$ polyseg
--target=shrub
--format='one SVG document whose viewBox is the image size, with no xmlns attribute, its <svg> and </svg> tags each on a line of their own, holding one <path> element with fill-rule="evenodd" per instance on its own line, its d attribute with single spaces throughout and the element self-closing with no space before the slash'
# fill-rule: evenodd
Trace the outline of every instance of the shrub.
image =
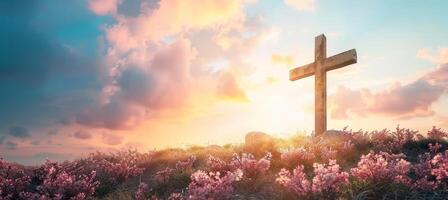
<svg viewBox="0 0 448 200">
<path fill-rule="evenodd" d="M 240 170 L 236 170 L 233 172 L 228 172 L 222 175 L 220 172 L 211 172 L 207 173 L 199 170 L 191 175 L 191 182 L 188 187 L 188 192 L 189 196 L 188 198 L 193 200 L 195 199 L 199 200 L 206 199 L 229 199 L 232 195 L 234 190 L 233 183 L 240 180 L 242 178 L 243 172 Z"/>
</svg>

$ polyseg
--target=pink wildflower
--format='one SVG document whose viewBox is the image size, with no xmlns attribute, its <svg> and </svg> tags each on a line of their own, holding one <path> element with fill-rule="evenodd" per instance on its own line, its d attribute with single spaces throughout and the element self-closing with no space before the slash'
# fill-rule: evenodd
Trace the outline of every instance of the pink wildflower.
<svg viewBox="0 0 448 200">
<path fill-rule="evenodd" d="M 416 180 L 414 183 L 413 188 L 415 189 L 419 189 L 428 190 L 435 189 L 437 185 L 434 180 L 431 180 L 432 177 L 431 172 L 432 168 L 430 156 L 428 153 L 421 156 L 420 155 L 419 163 L 413 166 L 414 171 L 416 176 Z"/>
<path fill-rule="evenodd" d="M 210 199 L 229 199 L 234 191 L 233 183 L 240 180 L 242 177 L 243 173 L 240 169 L 233 172 L 227 172 L 224 176 L 219 172 L 213 172 L 207 173 L 203 171 L 199 170 L 191 175 L 191 182 L 188 187 L 189 199 L 195 200 Z"/>
<path fill-rule="evenodd" d="M 443 153 L 445 154 L 440 153 L 434 156 L 432 160 L 431 159 L 432 169 L 431 174 L 435 176 L 438 184 L 442 184 L 447 187 L 448 183 L 448 150 L 447 150 Z"/>
<path fill-rule="evenodd" d="M 145 183 L 141 182 L 138 187 L 137 190 L 134 195 L 135 199 L 136 200 L 145 200 L 146 198 L 146 194 L 148 191 L 148 185 Z"/>
<path fill-rule="evenodd" d="M 38 193 L 45 197 L 59 199 L 59 198 L 70 199 L 84 199 L 94 194 L 96 189 L 99 185 L 99 182 L 95 180 L 96 175 L 96 171 L 93 171 L 89 174 L 74 174 L 78 170 L 70 169 L 71 165 L 62 165 L 58 163 L 48 161 L 39 169 L 43 176 L 42 183 L 37 188 Z"/>
<path fill-rule="evenodd" d="M 24 191 L 26 187 L 31 183 L 31 177 L 26 174 L 24 168 L 16 164 L 10 163 L 3 160 L 3 158 L 0 158 L 0 199 L 13 199 L 18 198 L 19 194 Z"/>
<path fill-rule="evenodd" d="M 345 185 L 348 183 L 348 179 L 349 175 L 347 172 L 341 172 L 340 167 L 336 162 L 335 160 L 330 160 L 328 165 L 315 163 L 313 167 L 314 167 L 314 171 L 315 175 L 312 181 L 312 191 L 315 192 L 338 192 L 340 187 Z"/>
<path fill-rule="evenodd" d="M 167 167 L 163 170 L 161 170 L 155 173 L 157 174 L 154 175 L 154 179 L 160 183 L 167 183 L 168 181 L 174 173 L 175 171 L 174 169 Z"/>
<path fill-rule="evenodd" d="M 143 168 L 138 167 L 140 155 L 136 151 L 132 151 L 120 151 L 115 154 L 111 153 L 110 156 L 99 152 L 91 154 L 86 160 L 87 162 L 95 167 L 99 173 L 105 173 L 109 179 L 109 181 L 115 184 L 120 183 L 126 181 L 130 177 L 140 176 L 143 172 Z M 144 160 L 146 163 L 148 158 L 144 158 Z"/>
<path fill-rule="evenodd" d="M 241 157 L 237 154 L 234 154 L 234 156 L 230 164 L 234 169 L 240 169 L 244 172 L 244 176 L 248 178 L 252 178 L 257 176 L 264 172 L 266 172 L 270 167 L 270 163 L 272 156 L 269 152 L 267 155 L 257 161 L 252 154 L 249 154 L 243 153 Z"/>
<path fill-rule="evenodd" d="M 320 155 L 323 161 L 324 160 L 329 160 L 336 159 L 337 151 L 330 147 L 324 146 L 322 147 L 321 147 L 320 151 Z"/>
<path fill-rule="evenodd" d="M 430 130 L 428 131 L 427 135 L 429 138 L 436 139 L 443 139 L 444 137 L 448 137 L 448 133 L 443 131 L 439 128 L 436 128 L 435 126 Z"/>
<path fill-rule="evenodd" d="M 392 154 L 381 152 L 378 154 L 371 152 L 369 154 L 363 155 L 358 163 L 356 168 L 352 168 L 351 172 L 354 177 L 360 180 L 367 181 L 379 182 L 386 181 L 391 181 L 400 183 L 409 184 L 409 179 L 407 176 L 410 170 L 410 163 L 402 158 L 405 156 L 401 154 Z"/>
<path fill-rule="evenodd" d="M 175 166 L 176 170 L 180 171 L 184 171 L 188 169 L 192 169 L 194 163 L 197 159 L 196 156 L 193 155 L 191 156 L 185 161 L 178 161 Z"/>
<path fill-rule="evenodd" d="M 170 194 L 170 195 L 167 200 L 185 200 L 186 198 L 180 193 L 174 193 Z"/>
<path fill-rule="evenodd" d="M 208 158 L 207 163 L 207 165 L 210 170 L 210 171 L 221 172 L 227 171 L 230 170 L 230 166 L 224 161 L 219 158 L 215 157 L 214 157 L 210 155 Z"/>
<path fill-rule="evenodd" d="M 300 196 L 304 196 L 308 194 L 311 190 L 311 185 L 309 180 L 307 180 L 306 175 L 303 170 L 305 170 L 304 169 L 303 165 L 298 165 L 293 171 L 292 175 L 289 170 L 283 169 L 279 172 L 277 178 L 276 177 L 276 182 L 282 186 L 287 188 L 289 191 L 293 192 L 297 195 Z"/>
<path fill-rule="evenodd" d="M 354 150 L 354 145 L 352 141 L 350 140 L 345 141 L 342 145 L 341 150 L 343 152 L 350 152 Z"/>
<path fill-rule="evenodd" d="M 430 152 L 435 154 L 435 153 L 439 152 L 439 151 L 442 147 L 442 145 L 437 142 L 434 144 L 430 143 L 429 145 L 428 143 L 428 147 L 430 151 Z"/>
</svg>

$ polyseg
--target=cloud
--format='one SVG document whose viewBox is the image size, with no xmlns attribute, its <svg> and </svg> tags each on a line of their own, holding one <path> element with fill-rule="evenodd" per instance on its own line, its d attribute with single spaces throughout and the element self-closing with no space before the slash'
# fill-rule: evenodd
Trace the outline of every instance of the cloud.
<svg viewBox="0 0 448 200">
<path fill-rule="evenodd" d="M 148 104 L 151 98 L 151 94 L 154 92 L 155 88 L 154 88 L 156 83 L 152 74 L 148 72 L 148 70 L 137 67 L 131 67 L 124 70 L 121 74 L 118 80 L 118 85 L 120 86 L 121 92 L 125 99 L 143 105 Z"/>
<path fill-rule="evenodd" d="M 424 79 L 434 84 L 440 85 L 446 88 L 448 88 L 448 63 L 447 63 L 439 65 L 435 70 L 434 70 L 424 75 L 423 79 Z"/>
<path fill-rule="evenodd" d="M 448 48 L 439 48 L 436 52 L 432 52 L 426 48 L 423 48 L 418 51 L 416 57 L 422 59 L 427 60 L 431 62 L 439 64 L 444 63 L 448 63 Z"/>
<path fill-rule="evenodd" d="M 75 117 L 78 123 L 85 125 L 97 127 L 103 127 L 111 129 L 127 129 L 135 126 L 150 113 L 161 109 L 170 108 L 174 108 L 181 105 L 187 100 L 190 88 L 190 61 L 194 56 L 194 52 L 190 45 L 189 39 L 180 39 L 169 45 L 159 47 L 152 57 L 148 57 L 149 64 L 127 64 L 123 65 L 123 69 L 119 72 L 116 77 L 112 77 L 109 87 L 114 89 L 106 98 L 105 102 L 100 102 L 86 109 Z"/>
<path fill-rule="evenodd" d="M 109 133 L 103 133 L 102 138 L 103 143 L 110 145 L 118 145 L 122 143 L 123 139 L 123 137 L 115 134 Z"/>
<path fill-rule="evenodd" d="M 383 113 L 387 115 L 398 116 L 401 118 L 405 118 L 429 116 L 435 114 L 429 107 L 442 95 L 444 88 L 437 85 L 433 85 L 424 80 L 421 79 L 406 85 L 395 84 L 393 87 L 388 90 L 376 93 L 370 97 L 368 95 L 369 100 L 370 108 L 369 110 L 375 113 Z"/>
<path fill-rule="evenodd" d="M 314 11 L 316 7 L 315 4 L 315 0 L 284 0 L 284 2 L 285 4 L 294 8 L 300 11 Z"/>
<path fill-rule="evenodd" d="M 113 14 L 117 12 L 117 7 L 120 2 L 122 2 L 122 0 L 89 0 L 88 2 L 88 6 L 90 10 L 92 10 L 95 14 L 100 15 L 102 15 Z"/>
<path fill-rule="evenodd" d="M 92 138 L 92 136 L 89 132 L 80 130 L 78 131 L 77 131 L 72 135 L 76 138 L 84 140 L 84 139 L 88 139 Z"/>
<path fill-rule="evenodd" d="M 29 143 L 33 145 L 36 146 L 40 145 L 40 141 L 36 140 L 34 140 Z"/>
<path fill-rule="evenodd" d="M 10 135 L 17 138 L 26 138 L 30 136 L 30 134 L 27 128 L 20 126 L 12 126 L 14 127 L 10 127 L 9 131 L 9 135 Z"/>
<path fill-rule="evenodd" d="M 294 63 L 294 58 L 292 56 L 288 55 L 272 54 L 271 59 L 272 63 L 277 64 L 283 64 L 288 66 L 292 66 Z"/>
<path fill-rule="evenodd" d="M 18 144 L 11 141 L 8 141 L 3 144 L 7 147 L 5 148 L 12 150 L 17 149 L 18 145 Z"/>
<path fill-rule="evenodd" d="M 4 143 L 6 137 L 5 136 L 1 136 L 0 139 L 0 145 Z"/>
<path fill-rule="evenodd" d="M 433 116 L 435 112 L 431 109 L 431 105 L 438 100 L 443 93 L 447 90 L 446 78 L 438 75 L 446 72 L 447 65 L 443 65 L 433 71 L 429 72 L 418 79 L 407 84 L 396 83 L 391 87 L 387 89 L 375 92 L 371 92 L 369 89 L 353 90 L 343 87 L 339 87 L 335 94 L 330 96 L 331 117 L 335 119 L 343 119 L 355 116 L 380 115 L 403 119 L 407 119 L 415 117 Z"/>
<path fill-rule="evenodd" d="M 118 50 L 125 52 L 138 46 L 146 41 L 158 41 L 164 37 L 186 31 L 211 27 L 220 24 L 225 23 L 236 16 L 241 15 L 243 1 L 237 0 L 224 1 L 216 0 L 203 0 L 199 1 L 183 0 L 174 0 L 170 1 L 162 1 L 158 3 L 157 7 L 149 3 L 140 4 L 140 14 L 134 17 L 117 16 L 119 22 L 111 27 L 107 31 L 107 37 L 110 43 Z"/>
<path fill-rule="evenodd" d="M 57 135 L 58 134 L 58 130 L 56 129 L 51 129 L 46 133 L 49 135 Z"/>
<path fill-rule="evenodd" d="M 329 98 L 329 102 L 331 110 L 330 114 L 332 119 L 347 119 L 351 115 L 355 114 L 359 116 L 365 116 L 365 103 L 366 103 L 364 99 L 366 95 L 366 93 L 370 93 L 370 91 L 366 89 L 360 90 L 352 90 L 343 86 L 339 86 L 335 94 L 332 94 Z"/>
<path fill-rule="evenodd" d="M 200 88 L 220 84 L 215 88 L 217 96 L 239 100 L 247 100 L 246 96 L 237 83 L 234 77 L 219 77 L 223 80 L 209 79 L 213 75 L 206 69 L 210 62 L 215 59 L 222 58 L 233 61 L 232 66 L 245 66 L 241 59 L 260 39 L 262 34 L 261 25 L 258 18 L 246 18 L 242 8 L 248 2 L 239 0 L 223 1 L 213 0 L 200 2 L 196 1 L 162 1 L 155 3 L 133 2 L 132 17 L 127 14 L 122 14 L 125 10 L 122 3 L 117 5 L 118 13 L 108 13 L 117 20 L 115 24 L 106 26 L 105 35 L 107 42 L 108 50 L 104 58 L 104 81 L 101 94 L 97 96 L 98 101 L 81 111 L 76 117 L 76 122 L 86 126 L 99 127 L 111 129 L 129 129 L 165 110 L 177 108 L 188 105 L 191 95 Z M 228 41 L 226 45 L 218 42 L 224 38 Z M 240 72 L 236 72 L 231 76 L 235 76 Z"/>
<path fill-rule="evenodd" d="M 240 0 L 222 1 L 218 0 L 188 1 L 90 0 L 86 1 L 55 2 L 51 4 L 38 1 L 11 1 L 0 3 L 1 21 L 5 26 L 0 33 L 0 93 L 5 94 L 0 100 L 0 130 L 8 131 L 10 126 L 16 124 L 25 124 L 33 130 L 51 124 L 62 126 L 78 125 L 111 129 L 129 129 L 165 110 L 178 108 L 187 105 L 193 94 L 203 87 L 210 89 L 209 94 L 215 94 L 217 80 L 209 70 L 210 63 L 218 59 L 230 60 L 235 69 L 233 76 L 237 77 L 248 71 L 248 65 L 242 60 L 263 38 L 264 31 L 260 16 L 246 16 L 244 8 L 250 1 Z M 227 81 L 223 88 L 225 92 L 220 94 L 231 94 L 233 81 Z M 60 10 L 61 6 L 70 6 L 70 12 L 66 13 Z M 235 80 L 234 89 L 240 89 Z M 49 135 L 56 133 L 50 130 Z"/>
<path fill-rule="evenodd" d="M 235 79 L 235 78 L 231 73 L 227 72 L 220 75 L 218 79 L 217 92 L 218 96 L 224 99 L 227 99 L 241 101 L 248 101 L 248 99 L 245 93 L 240 87 Z"/>
<path fill-rule="evenodd" d="M 103 105 L 94 105 L 87 108 L 76 116 L 76 122 L 83 125 L 92 127 L 96 127 L 112 129 L 128 129 L 136 126 L 145 115 L 144 109 L 135 106 L 122 101 L 119 99 L 112 99 L 112 100 Z"/>
</svg>

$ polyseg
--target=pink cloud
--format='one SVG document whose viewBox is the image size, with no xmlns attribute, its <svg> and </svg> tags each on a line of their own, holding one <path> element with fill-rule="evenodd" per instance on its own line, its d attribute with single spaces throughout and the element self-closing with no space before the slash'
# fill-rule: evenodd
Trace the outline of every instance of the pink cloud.
<svg viewBox="0 0 448 200">
<path fill-rule="evenodd" d="M 80 113 L 77 117 L 77 122 L 85 125 L 97 127 L 105 127 L 111 129 L 126 129 L 134 127 L 142 120 L 158 110 L 175 108 L 184 104 L 188 99 L 191 87 L 190 65 L 190 61 L 194 56 L 194 49 L 192 49 L 189 40 L 185 39 L 180 39 L 169 45 L 159 47 L 154 55 L 148 59 L 149 63 L 141 65 L 129 64 L 124 65 L 110 83 L 110 88 L 114 88 L 106 98 L 89 108 Z"/>
<path fill-rule="evenodd" d="M 441 85 L 442 85 L 446 88 L 448 88 L 448 63 L 447 63 L 439 65 L 435 70 L 434 70 L 426 74 L 423 78 L 434 84 Z"/>
<path fill-rule="evenodd" d="M 447 70 L 447 65 L 438 68 L 424 75 L 415 81 L 404 85 L 397 83 L 387 89 L 376 92 L 372 92 L 367 89 L 353 90 L 343 87 L 339 87 L 336 93 L 330 96 L 331 113 L 331 117 L 335 119 L 344 119 L 353 116 L 360 116 L 377 115 L 388 116 L 396 118 L 405 119 L 416 117 L 432 116 L 434 112 L 431 108 L 432 104 L 437 101 L 447 88 L 446 79 L 443 75 Z"/>
<path fill-rule="evenodd" d="M 80 139 L 90 139 L 92 136 L 89 132 L 81 130 L 77 131 L 74 133 L 73 134 L 74 137 Z"/>
<path fill-rule="evenodd" d="M 121 0 L 89 0 L 88 2 L 88 6 L 90 10 L 92 10 L 95 14 L 100 15 L 104 15 L 116 13 L 118 4 L 119 4 L 123 1 Z"/>
<path fill-rule="evenodd" d="M 248 101 L 248 99 L 245 93 L 240 87 L 235 79 L 235 77 L 230 73 L 222 73 L 218 79 L 217 92 L 219 97 L 226 99 L 228 99 L 240 101 Z"/>
<path fill-rule="evenodd" d="M 343 86 L 339 86 L 335 94 L 331 95 L 329 102 L 331 106 L 331 118 L 336 119 L 347 119 L 351 115 L 355 114 L 361 116 L 365 116 L 365 109 L 364 105 L 365 103 L 364 98 L 365 94 L 371 92 L 365 89 L 361 90 L 352 90 Z"/>
<path fill-rule="evenodd" d="M 129 129 L 137 125 L 147 114 L 144 108 L 138 107 L 128 103 L 118 98 L 114 99 L 116 98 L 110 100 L 110 101 L 103 105 L 99 104 L 95 104 L 88 108 L 84 110 L 76 116 L 77 123 L 87 126 L 94 127 L 106 128 L 111 129 Z"/>
<path fill-rule="evenodd" d="M 123 137 L 122 136 L 110 133 L 103 133 L 102 137 L 102 141 L 106 144 L 111 145 L 118 145 L 122 143 L 123 139 Z"/>
<path fill-rule="evenodd" d="M 119 50 L 127 51 L 135 48 L 144 47 L 146 42 L 154 42 L 169 36 L 190 31 L 216 27 L 218 25 L 227 23 L 234 18 L 243 17 L 242 8 L 245 1 L 235 0 L 224 1 L 220 0 L 201 0 L 197 1 L 189 0 L 172 0 L 168 1 L 160 1 L 157 6 L 147 3 L 142 3 L 139 16 L 133 17 L 128 17 L 121 15 L 116 15 L 118 23 L 107 29 L 107 37 L 110 43 L 114 45 Z M 100 9 L 101 13 L 111 13 L 112 6 L 104 6 L 110 9 Z"/>
<path fill-rule="evenodd" d="M 116 19 L 116 23 L 105 28 L 105 37 L 108 48 L 104 59 L 102 72 L 103 88 L 95 103 L 88 108 L 80 112 L 76 117 L 76 122 L 86 126 L 99 127 L 111 129 L 130 129 L 136 126 L 144 120 L 148 120 L 162 112 L 179 108 L 188 104 L 191 97 L 197 91 L 216 89 L 217 96 L 242 100 L 247 98 L 234 77 L 245 65 L 240 59 L 253 48 L 260 39 L 262 34 L 260 22 L 251 18 L 246 18 L 242 8 L 249 1 L 235 0 L 226 1 L 216 0 L 190 1 L 172 0 L 153 3 L 143 2 L 139 3 L 139 9 L 136 15 L 130 16 L 124 15 L 121 1 L 116 1 L 115 7 L 110 6 L 95 13 L 110 14 Z M 210 78 L 210 71 L 206 69 L 213 60 L 222 58 L 232 61 L 231 66 L 240 66 L 230 77 L 222 76 L 218 79 Z M 225 37 L 231 41 L 224 47 L 217 41 Z M 212 94 L 216 91 L 207 91 L 206 94 Z M 218 87 L 208 87 L 218 85 Z"/>
</svg>

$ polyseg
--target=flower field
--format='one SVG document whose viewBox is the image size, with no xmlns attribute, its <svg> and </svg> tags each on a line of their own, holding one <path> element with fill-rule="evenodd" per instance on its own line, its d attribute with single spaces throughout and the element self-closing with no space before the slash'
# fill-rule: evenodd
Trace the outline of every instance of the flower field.
<svg viewBox="0 0 448 200">
<path fill-rule="evenodd" d="M 414 131 L 397 127 L 394 131 L 384 130 L 371 132 L 344 130 L 321 137 L 312 137 L 299 134 L 288 139 L 272 138 L 272 140 L 249 145 L 232 145 L 200 147 L 196 146 L 185 149 L 170 149 L 148 152 L 140 152 L 129 150 L 112 153 L 93 153 L 86 157 L 74 161 L 54 162 L 48 160 L 40 166 L 23 166 L 0 159 L 0 199 L 29 199 L 33 200 L 58 199 L 72 199 L 76 200 L 87 199 L 168 199 L 172 200 L 189 199 L 367 199 L 446 199 L 448 195 L 448 133 L 435 127 L 426 133 L 420 134 Z"/>
</svg>

